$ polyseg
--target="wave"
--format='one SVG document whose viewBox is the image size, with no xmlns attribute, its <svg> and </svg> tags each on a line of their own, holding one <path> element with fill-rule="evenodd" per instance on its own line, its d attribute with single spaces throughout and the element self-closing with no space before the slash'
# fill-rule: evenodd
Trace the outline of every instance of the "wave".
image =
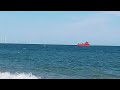
<svg viewBox="0 0 120 90">
<path fill-rule="evenodd" d="M 38 77 L 34 75 L 31 74 L 33 73 L 17 73 L 13 74 L 9 72 L 0 72 L 0 79 L 41 79 L 41 77 Z"/>
</svg>

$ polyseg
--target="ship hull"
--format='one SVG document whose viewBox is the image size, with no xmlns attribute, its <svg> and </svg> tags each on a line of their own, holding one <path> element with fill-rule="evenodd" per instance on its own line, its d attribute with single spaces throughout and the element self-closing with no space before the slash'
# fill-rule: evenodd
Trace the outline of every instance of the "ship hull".
<svg viewBox="0 0 120 90">
<path fill-rule="evenodd" d="M 86 43 L 78 43 L 77 46 L 90 46 L 89 42 L 84 42 Z"/>
<path fill-rule="evenodd" d="M 76 45 L 79 46 L 91 46 L 89 45 Z"/>
</svg>

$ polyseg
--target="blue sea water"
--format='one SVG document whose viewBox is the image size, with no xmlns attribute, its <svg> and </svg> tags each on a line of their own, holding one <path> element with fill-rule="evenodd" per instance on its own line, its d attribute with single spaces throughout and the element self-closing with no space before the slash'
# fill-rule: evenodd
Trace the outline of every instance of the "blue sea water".
<svg viewBox="0 0 120 90">
<path fill-rule="evenodd" d="M 118 46 L 96 46 L 84 47 L 80 47 L 73 45 L 54 45 L 26 44 L 0 44 L 0 78 L 4 78 L 2 79 L 9 78 L 11 79 L 16 78 L 14 79 L 19 78 L 29 78 L 35 79 L 33 78 L 52 79 L 109 79 L 107 78 L 113 79 L 120 78 L 120 47 Z"/>
</svg>

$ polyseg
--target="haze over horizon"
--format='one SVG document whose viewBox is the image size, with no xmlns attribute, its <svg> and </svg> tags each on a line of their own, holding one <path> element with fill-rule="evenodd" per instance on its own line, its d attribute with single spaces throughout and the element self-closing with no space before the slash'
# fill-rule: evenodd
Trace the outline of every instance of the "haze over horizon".
<svg viewBox="0 0 120 90">
<path fill-rule="evenodd" d="M 119 27 L 120 19 L 120 11 L 0 11 L 0 42 L 13 43 L 27 43 L 46 44 L 67 44 L 74 45 L 80 42 L 84 42 L 87 41 L 91 43 L 93 45 L 116 45 L 120 46 L 120 25 Z"/>
</svg>

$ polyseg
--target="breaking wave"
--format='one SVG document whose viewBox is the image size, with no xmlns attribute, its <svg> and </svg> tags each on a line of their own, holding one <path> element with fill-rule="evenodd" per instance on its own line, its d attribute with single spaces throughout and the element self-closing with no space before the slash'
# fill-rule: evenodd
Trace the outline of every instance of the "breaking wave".
<svg viewBox="0 0 120 90">
<path fill-rule="evenodd" d="M 33 73 L 17 73 L 13 74 L 9 72 L 0 72 L 0 79 L 41 79 L 41 77 L 38 77 L 34 75 L 31 74 Z"/>
</svg>

